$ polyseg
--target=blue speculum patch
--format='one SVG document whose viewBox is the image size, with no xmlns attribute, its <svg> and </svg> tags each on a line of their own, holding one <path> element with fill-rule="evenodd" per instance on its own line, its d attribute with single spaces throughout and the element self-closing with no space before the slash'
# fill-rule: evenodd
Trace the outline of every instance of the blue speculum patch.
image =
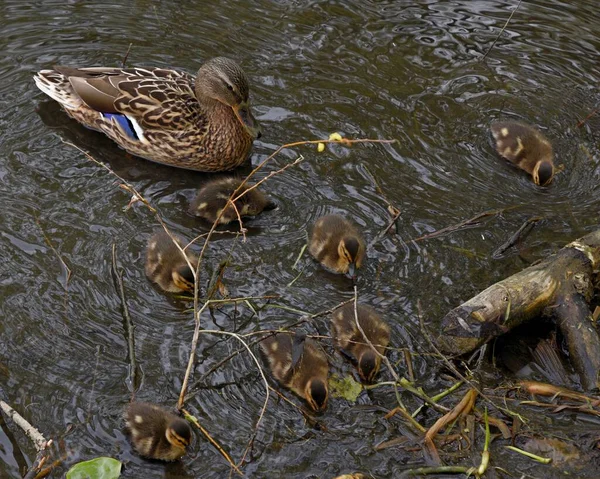
<svg viewBox="0 0 600 479">
<path fill-rule="evenodd" d="M 140 140 L 134 129 L 132 123 L 126 116 L 121 114 L 105 113 L 100 113 L 104 118 L 111 119 L 115 120 L 124 131 L 127 135 L 129 137 L 134 140 Z"/>
</svg>

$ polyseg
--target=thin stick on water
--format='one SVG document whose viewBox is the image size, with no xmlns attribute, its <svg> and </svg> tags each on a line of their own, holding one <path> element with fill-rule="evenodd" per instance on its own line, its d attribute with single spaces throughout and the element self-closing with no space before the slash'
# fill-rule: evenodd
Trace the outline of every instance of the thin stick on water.
<svg viewBox="0 0 600 479">
<path fill-rule="evenodd" d="M 600 111 L 600 107 L 599 107 L 595 109 L 582 120 L 577 124 L 577 128 L 581 128 L 587 121 L 588 120 L 595 115 Z"/>
<path fill-rule="evenodd" d="M 72 275 L 72 272 L 54 246 L 46 234 L 40 223 L 38 217 L 34 217 L 35 221 L 41 231 L 45 241 L 55 254 L 66 272 L 66 278 L 64 288 L 65 286 L 65 291 L 68 291 L 68 286 L 70 279 Z"/>
<path fill-rule="evenodd" d="M 96 383 L 98 367 L 100 358 L 100 354 L 101 346 L 97 344 L 96 349 L 96 360 L 93 377 L 91 390 L 89 399 L 88 404 L 88 416 L 91 417 L 92 401 L 93 403 L 95 392 L 95 383 Z"/>
<path fill-rule="evenodd" d="M 197 418 L 185 409 L 180 410 L 184 415 L 186 419 L 192 422 L 204 435 L 209 441 L 227 461 L 230 465 L 239 475 L 244 475 L 229 455 L 220 445 L 209 433 L 200 423 Z"/>
<path fill-rule="evenodd" d="M 389 231 L 396 223 L 401 214 L 401 210 L 398 208 L 388 199 L 383 190 L 375 178 L 375 177 L 367 167 L 363 166 L 368 175 L 370 176 L 371 180 L 375 186 L 377 192 L 380 194 L 387 206 L 387 210 L 390 217 L 390 221 L 388 225 L 375 239 L 371 244 L 375 243 L 385 236 Z"/>
<path fill-rule="evenodd" d="M 43 450 L 52 443 L 51 441 L 47 441 L 41 433 L 8 404 L 0 399 L 0 408 L 16 425 L 20 427 L 23 431 L 33 443 L 38 452 Z"/>
<path fill-rule="evenodd" d="M 135 349 L 133 323 L 131 319 L 125 295 L 124 286 L 122 275 L 122 271 L 118 269 L 117 262 L 116 244 L 113 242 L 112 253 L 112 264 L 114 277 L 117 284 L 117 289 L 119 293 L 122 305 L 122 309 L 125 326 L 125 331 L 127 339 L 130 376 L 132 401 L 134 400 L 137 383 L 137 368 L 135 356 Z"/>
<path fill-rule="evenodd" d="M 238 464 L 239 467 L 244 463 L 246 456 L 251 448 L 266 410 L 270 396 L 270 391 L 268 382 L 263 370 L 258 359 L 249 346 L 239 334 L 224 331 L 210 330 L 201 330 L 200 333 L 205 334 L 226 335 L 234 338 L 241 342 L 243 346 L 251 356 L 258 369 L 265 387 L 266 396 L 258 418 L 254 428 L 254 431 L 243 454 L 241 459 Z"/>
<path fill-rule="evenodd" d="M 481 61 L 484 61 L 493 48 L 500 37 L 504 32 L 509 23 L 516 12 L 519 8 L 523 0 L 519 0 L 519 1 L 516 7 L 511 13 L 509 17 L 499 33 L 490 47 L 487 52 L 483 56 Z"/>
<path fill-rule="evenodd" d="M 273 177 L 282 173 L 287 169 L 296 165 L 305 160 L 304 156 L 300 155 L 294 162 L 286 164 L 285 166 L 278 170 L 270 173 L 264 178 L 260 180 L 255 184 L 245 190 L 238 195 L 236 195 L 245 183 L 247 179 L 247 177 L 244 181 L 232 196 L 236 196 L 230 201 L 234 202 L 238 200 L 250 191 L 256 188 L 266 181 Z M 254 171 L 247 176 L 249 177 L 253 175 Z"/>
<path fill-rule="evenodd" d="M 133 44 L 134 43 L 130 43 L 128 47 L 127 51 L 122 61 L 122 68 L 125 68 L 128 57 L 130 53 L 131 48 Z"/>
<path fill-rule="evenodd" d="M 495 216 L 509 210 L 514 209 L 519 207 L 520 205 L 509 206 L 509 207 L 486 211 L 478 214 L 471 218 L 462 221 L 458 223 L 424 235 L 416 238 L 411 239 L 408 241 L 416 242 L 437 237 L 444 234 L 453 232 L 458 230 L 463 227 L 471 225 L 475 223 L 479 220 L 486 217 L 491 216 Z"/>
<path fill-rule="evenodd" d="M 204 303 L 202 307 L 195 316 L 195 327 L 192 340 L 190 355 L 186 369 L 177 405 L 178 410 L 183 410 L 185 397 L 190 375 L 194 364 L 196 351 L 200 333 L 200 317 L 202 313 L 211 303 L 210 299 Z"/>
</svg>

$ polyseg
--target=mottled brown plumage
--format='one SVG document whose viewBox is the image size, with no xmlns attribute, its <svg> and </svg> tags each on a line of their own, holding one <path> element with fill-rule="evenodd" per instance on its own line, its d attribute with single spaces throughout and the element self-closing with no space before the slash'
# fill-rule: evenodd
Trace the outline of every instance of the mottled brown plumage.
<svg viewBox="0 0 600 479">
<path fill-rule="evenodd" d="M 152 459 L 166 461 L 173 461 L 178 459 L 186 453 L 186 448 L 191 442 L 192 433 L 187 421 L 152 404 L 137 402 L 133 402 L 128 407 L 125 413 L 126 427 L 130 435 L 133 446 L 140 455 Z"/>
<path fill-rule="evenodd" d="M 356 365 L 360 376 L 364 381 L 372 382 L 379 370 L 382 359 L 374 352 L 372 347 L 365 340 L 356 323 L 353 301 L 337 309 L 333 312 L 331 320 L 332 336 L 335 346 Z M 365 305 L 357 304 L 358 321 L 366 336 L 380 354 L 384 355 L 390 340 L 390 329 L 373 308 Z"/>
<path fill-rule="evenodd" d="M 161 287 L 164 291 L 171 292 L 181 292 L 186 291 L 193 292 L 194 288 L 194 279 L 193 274 L 184 256 L 174 243 L 170 236 L 164 230 L 160 230 L 149 239 L 146 255 L 145 271 L 148 278 Z M 194 269 L 197 264 L 197 257 L 186 250 L 186 256 Z M 173 235 L 180 247 L 184 248 L 187 243 L 181 236 Z"/>
<path fill-rule="evenodd" d="M 530 125 L 513 121 L 494 122 L 490 127 L 496 143 L 497 152 L 504 158 L 530 174 L 537 185 L 546 186 L 552 181 L 555 170 L 553 161 L 554 157 L 552 145 L 542 133 Z"/>
<path fill-rule="evenodd" d="M 318 344 L 309 339 L 304 339 L 294 342 L 293 335 L 283 333 L 279 333 L 261 342 L 260 347 L 261 352 L 271 371 L 272 376 L 283 386 L 289 389 L 303 399 L 317 412 L 326 409 L 328 397 L 328 379 L 329 367 L 326 355 Z"/>
<path fill-rule="evenodd" d="M 190 214 L 200 217 L 212 223 L 216 220 L 220 213 L 224 209 L 223 213 L 219 220 L 219 224 L 226 224 L 238 219 L 237 212 L 241 217 L 248 216 L 255 216 L 261 213 L 265 209 L 274 208 L 274 204 L 257 187 L 251 190 L 235 202 L 235 209 L 230 203 L 228 206 L 228 200 L 232 194 L 241 185 L 242 180 L 234 178 L 221 178 L 207 183 L 199 190 L 197 195 L 191 204 L 189 210 Z M 253 185 L 245 184 L 238 193 L 238 195 L 249 189 Z"/>
<path fill-rule="evenodd" d="M 351 277 L 355 277 L 355 270 L 361 267 L 365 252 L 364 240 L 356 227 L 347 219 L 339 215 L 328 215 L 318 219 L 312 228 L 309 239 L 309 253 L 327 269 L 336 273 L 347 274 Z"/>
<path fill-rule="evenodd" d="M 243 163 L 249 155 L 253 141 L 260 135 L 260 128 L 250 109 L 247 79 L 242 69 L 232 60 L 222 57 L 208 60 L 199 70 L 196 78 L 184 72 L 159 68 L 74 68 L 57 66 L 54 70 L 42 70 L 34 77 L 37 87 L 62 105 L 67 114 L 89 128 L 103 132 L 130 153 L 163 164 L 201 171 L 221 171 L 233 169 Z M 127 117 L 122 121 L 129 124 L 128 129 L 109 114 Z"/>
</svg>

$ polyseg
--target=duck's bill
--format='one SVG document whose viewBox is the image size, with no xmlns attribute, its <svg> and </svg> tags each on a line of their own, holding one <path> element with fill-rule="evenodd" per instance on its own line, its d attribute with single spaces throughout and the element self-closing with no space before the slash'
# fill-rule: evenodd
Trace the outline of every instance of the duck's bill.
<svg viewBox="0 0 600 479">
<path fill-rule="evenodd" d="M 254 139 L 260 138 L 262 134 L 260 125 L 253 115 L 250 108 L 249 104 L 245 103 L 240 104 L 240 105 L 233 107 L 234 112 L 241 123 L 246 129 L 251 137 Z"/>
<path fill-rule="evenodd" d="M 350 263 L 349 266 L 346 276 L 351 279 L 354 280 L 356 279 L 356 268 L 355 263 Z"/>
</svg>

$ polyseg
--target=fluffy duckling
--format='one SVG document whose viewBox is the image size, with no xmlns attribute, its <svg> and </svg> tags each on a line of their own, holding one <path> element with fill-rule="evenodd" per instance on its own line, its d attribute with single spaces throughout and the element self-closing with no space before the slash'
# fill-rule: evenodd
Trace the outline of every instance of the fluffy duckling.
<svg viewBox="0 0 600 479">
<path fill-rule="evenodd" d="M 238 219 L 238 215 L 232 205 L 227 203 L 231 195 L 242 183 L 242 179 L 230 178 L 222 178 L 207 183 L 199 190 L 197 195 L 191 204 L 189 210 L 190 214 L 203 218 L 213 224 L 223 209 L 225 209 L 219 220 L 219 224 L 226 224 Z M 240 217 L 249 216 L 256 216 L 266 209 L 273 209 L 276 205 L 263 193 L 256 188 L 251 190 L 234 203 Z M 253 185 L 245 184 L 239 193 L 246 191 Z"/>
<path fill-rule="evenodd" d="M 355 226 L 347 219 L 339 215 L 327 215 L 317 220 L 312 229 L 309 240 L 309 253 L 327 269 L 336 273 L 344 274 L 355 279 L 357 269 L 361 267 L 365 252 L 365 245 L 362 237 Z"/>
<path fill-rule="evenodd" d="M 554 155 L 552 146 L 548 139 L 539 131 L 530 125 L 513 121 L 494 122 L 490 128 L 496 143 L 497 152 L 504 158 L 530 174 L 536 185 L 545 186 L 549 185 L 553 178 L 555 171 L 553 160 Z"/>
<path fill-rule="evenodd" d="M 335 347 L 356 364 L 360 377 L 367 382 L 372 382 L 379 370 L 381 362 L 381 357 L 375 353 L 369 344 L 365 341 L 361 332 L 356 324 L 354 308 L 354 303 L 349 303 L 334 311 L 331 319 L 332 335 Z M 385 349 L 388 345 L 390 340 L 390 327 L 379 316 L 373 308 L 357 303 L 357 314 L 359 323 L 366 336 L 380 354 L 385 354 Z"/>
<path fill-rule="evenodd" d="M 326 408 L 328 397 L 328 377 L 329 367 L 326 355 L 318 344 L 302 335 L 296 334 L 293 338 L 291 334 L 280 333 L 266 339 L 260 343 L 260 350 L 271 371 L 273 377 L 283 386 L 289 389 L 307 402 L 314 411 L 321 411 Z"/>
<path fill-rule="evenodd" d="M 164 291 L 173 292 L 194 291 L 194 280 L 193 273 L 180 250 L 176 247 L 171 238 L 163 229 L 155 233 L 149 240 L 146 255 L 146 262 L 145 269 L 147 277 L 155 283 L 159 285 Z M 196 267 L 197 261 L 196 256 L 191 253 L 186 251 L 187 258 L 193 267 Z M 184 239 L 177 235 L 173 235 L 180 247 L 184 247 L 187 243 Z"/>
<path fill-rule="evenodd" d="M 162 409 L 156 405 L 138 402 L 133 402 L 128 407 L 125 413 L 126 424 L 134 447 L 140 455 L 152 459 L 166 461 L 175 461 L 184 455 L 187 447 L 191 442 L 192 432 L 187 422 L 181 418 Z"/>
</svg>

